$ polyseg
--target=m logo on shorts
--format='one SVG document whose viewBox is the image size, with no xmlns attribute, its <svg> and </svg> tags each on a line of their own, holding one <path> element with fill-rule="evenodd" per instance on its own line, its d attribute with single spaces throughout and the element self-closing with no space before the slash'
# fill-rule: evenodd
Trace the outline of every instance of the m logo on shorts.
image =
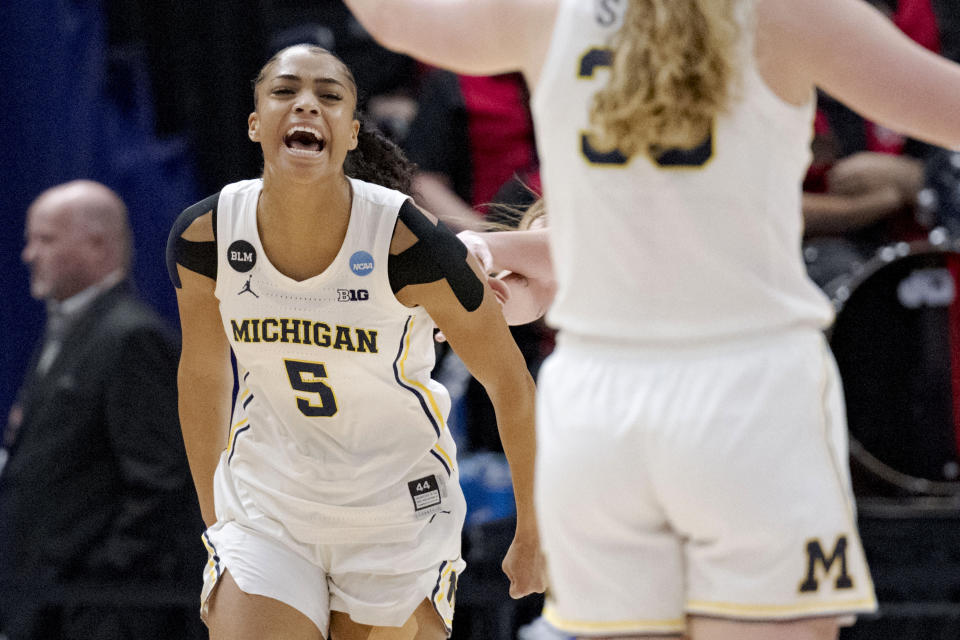
<svg viewBox="0 0 960 640">
<path fill-rule="evenodd" d="M 854 585 L 852 580 L 848 573 L 848 569 L 846 553 L 848 543 L 846 535 L 839 536 L 831 554 L 827 556 L 824 551 L 820 541 L 815 539 L 808 542 L 806 546 L 807 562 L 807 572 L 806 579 L 800 584 L 799 591 L 802 593 L 819 591 L 819 583 L 817 576 L 817 566 L 822 567 L 822 571 L 825 577 L 829 576 L 834 565 L 838 565 L 838 575 L 834 583 L 835 589 L 852 589 Z"/>
</svg>

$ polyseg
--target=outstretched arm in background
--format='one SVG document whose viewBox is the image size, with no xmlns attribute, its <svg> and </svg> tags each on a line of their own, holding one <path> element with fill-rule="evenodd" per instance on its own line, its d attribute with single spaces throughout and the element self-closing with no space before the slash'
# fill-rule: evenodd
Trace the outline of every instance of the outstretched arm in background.
<svg viewBox="0 0 960 640">
<path fill-rule="evenodd" d="M 535 79 L 548 46 L 551 29 L 556 13 L 557 0 L 346 0 L 346 4 L 375 39 L 388 48 L 405 53 L 431 64 L 466 74 L 487 75 L 521 70 L 529 81 Z"/>
<path fill-rule="evenodd" d="M 809 98 L 812 85 L 816 85 L 868 119 L 910 137 L 951 148 L 960 147 L 960 118 L 956 118 L 956 107 L 960 102 L 960 66 L 934 54 L 914 42 L 896 28 L 884 15 L 861 0 L 762 0 L 758 5 L 759 52 L 766 61 L 764 76 L 782 96 L 798 103 Z"/>
<path fill-rule="evenodd" d="M 484 224 L 483 216 L 458 196 L 451 186 L 448 176 L 440 173 L 420 170 L 413 179 L 413 192 L 418 203 L 442 220 L 453 230 L 474 229 L 482 228 Z"/>
<path fill-rule="evenodd" d="M 950 148 L 960 148 L 960 120 L 954 116 L 960 100 L 960 67 L 912 42 L 882 14 L 862 0 L 758 0 L 758 47 L 764 76 L 780 96 L 799 105 L 809 99 L 813 86 L 818 86 L 870 120 L 914 138 Z M 485 74 L 521 69 L 533 90 L 549 45 L 557 9 L 557 0 L 346 0 L 352 11 L 374 37 L 384 45 L 436 65 L 466 73 Z"/>
</svg>

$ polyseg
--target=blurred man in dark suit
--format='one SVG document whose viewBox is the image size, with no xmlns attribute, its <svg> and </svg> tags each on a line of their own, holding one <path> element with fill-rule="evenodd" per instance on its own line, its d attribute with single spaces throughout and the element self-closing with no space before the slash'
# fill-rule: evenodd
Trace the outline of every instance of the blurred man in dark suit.
<svg viewBox="0 0 960 640">
<path fill-rule="evenodd" d="M 158 315 L 137 298 L 128 277 L 133 248 L 125 205 L 114 192 L 97 182 L 75 181 L 46 190 L 28 209 L 23 259 L 30 271 L 31 296 L 47 303 L 47 324 L 5 428 L 0 453 L 0 629 L 12 640 L 193 638 L 199 617 L 181 595 L 197 592 L 204 557 L 195 551 L 202 528 L 178 425 L 176 392 L 177 340 Z"/>
</svg>

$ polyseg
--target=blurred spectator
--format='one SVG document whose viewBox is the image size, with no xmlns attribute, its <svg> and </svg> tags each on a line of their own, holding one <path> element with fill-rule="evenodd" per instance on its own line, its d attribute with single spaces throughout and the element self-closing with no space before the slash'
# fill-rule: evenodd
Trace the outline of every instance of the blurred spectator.
<svg viewBox="0 0 960 640">
<path fill-rule="evenodd" d="M 0 627 L 10 640 L 192 638 L 202 631 L 193 601 L 204 559 L 198 539 L 202 529 L 177 420 L 176 373 L 178 350 L 175 339 L 156 313 L 138 300 L 127 277 L 133 249 L 125 205 L 115 193 L 97 182 L 75 181 L 46 190 L 28 208 L 23 260 L 30 269 L 30 295 L 47 303 L 47 320 L 42 343 L 38 345 L 5 429 L 0 454 Z"/>
<path fill-rule="evenodd" d="M 419 204 L 456 230 L 482 228 L 495 217 L 497 222 L 505 222 L 510 210 L 521 211 L 534 200 L 540 187 L 538 162 L 526 83 L 518 73 L 487 77 L 465 76 L 437 69 L 427 74 L 420 94 L 417 113 L 404 144 L 409 158 L 420 167 L 413 184 L 413 194 Z M 461 397 L 465 439 L 462 451 L 502 451 L 492 405 L 481 385 L 473 379 L 466 381 L 466 391 Z M 510 328 L 533 376 L 552 344 L 552 336 L 541 327 L 523 326 Z M 508 205 L 488 211 L 487 205 L 492 203 Z M 449 381 L 451 388 L 461 387 L 457 381 Z M 441 360 L 449 355 L 444 346 Z"/>
<path fill-rule="evenodd" d="M 896 241 L 921 239 L 927 235 L 929 222 L 918 216 L 917 197 L 924 185 L 924 162 L 934 148 L 864 119 L 828 95 L 821 93 L 818 97 L 818 108 L 813 146 L 814 157 L 804 185 L 805 258 L 810 276 L 822 287 L 849 273 L 859 264 L 869 259 L 879 247 Z M 869 0 L 912 39 L 934 52 L 940 52 L 940 33 L 932 0 Z"/>
<path fill-rule="evenodd" d="M 426 77 L 419 100 L 419 107 L 405 142 L 408 155 L 420 168 L 413 187 L 415 197 L 421 205 L 457 231 L 482 226 L 486 206 L 515 177 L 535 190 L 539 189 L 538 163 L 527 89 L 521 74 L 507 74 L 489 77 L 464 76 L 441 70 L 434 70 Z"/>
<path fill-rule="evenodd" d="M 526 205 L 533 199 L 526 186 L 539 189 L 538 162 L 525 82 L 519 73 L 487 77 L 465 76 L 434 68 L 427 73 L 420 92 L 417 111 L 404 143 L 408 156 L 420 168 L 414 180 L 413 191 L 418 203 L 456 230 L 481 228 L 485 225 L 486 204 L 506 201 L 511 205 Z M 481 386 L 475 380 L 467 380 L 461 403 L 465 441 L 461 450 L 501 451 L 494 424 L 492 406 Z M 523 328 L 511 328 L 533 374 L 538 364 L 532 362 L 532 354 L 539 354 L 540 349 L 531 333 Z M 440 356 L 441 365 L 448 354 L 445 345 Z M 447 366 L 448 370 L 462 372 L 464 368 Z M 451 379 L 452 388 L 463 386 Z"/>
</svg>

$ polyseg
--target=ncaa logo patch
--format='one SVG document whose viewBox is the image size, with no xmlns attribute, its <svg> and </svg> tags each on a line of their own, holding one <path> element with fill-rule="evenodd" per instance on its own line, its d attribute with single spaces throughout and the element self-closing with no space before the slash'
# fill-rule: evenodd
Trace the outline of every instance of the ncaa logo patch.
<svg viewBox="0 0 960 640">
<path fill-rule="evenodd" d="M 374 268 L 374 260 L 371 254 L 365 251 L 356 251 L 350 258 L 350 268 L 357 276 L 365 276 L 372 272 Z"/>
<path fill-rule="evenodd" d="M 254 248 L 249 242 L 242 240 L 236 240 L 229 246 L 227 254 L 228 262 L 232 268 L 239 272 L 244 273 L 251 270 L 254 266 L 256 262 L 256 253 Z"/>
</svg>

